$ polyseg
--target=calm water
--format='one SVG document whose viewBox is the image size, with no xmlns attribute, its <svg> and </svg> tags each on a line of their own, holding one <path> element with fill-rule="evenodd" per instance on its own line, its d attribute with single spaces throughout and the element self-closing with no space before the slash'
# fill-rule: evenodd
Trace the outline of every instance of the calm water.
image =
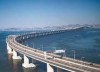
<svg viewBox="0 0 100 72">
<path fill-rule="evenodd" d="M 73 51 L 71 50 L 75 50 L 75 54 L 77 59 L 81 59 L 81 57 L 85 57 L 84 60 L 84 61 L 88 61 L 100 64 L 100 55 L 99 57 L 100 53 L 100 29 L 80 29 L 76 30 L 71 30 L 64 32 L 66 33 L 55 34 L 47 36 L 37 37 L 24 42 L 22 43 L 31 47 L 35 47 L 35 48 L 48 51 L 56 49 L 66 49 L 66 56 L 73 58 Z M 31 71 L 23 69 L 21 65 L 21 64 L 23 61 L 24 60 L 20 61 L 14 61 L 11 59 L 11 55 L 7 55 L 6 46 L 5 39 L 7 35 L 12 34 L 16 34 L 21 32 L 0 32 L 0 72 L 46 72 L 46 65 L 43 63 L 37 61 L 35 64 L 37 65 L 37 68 Z"/>
</svg>

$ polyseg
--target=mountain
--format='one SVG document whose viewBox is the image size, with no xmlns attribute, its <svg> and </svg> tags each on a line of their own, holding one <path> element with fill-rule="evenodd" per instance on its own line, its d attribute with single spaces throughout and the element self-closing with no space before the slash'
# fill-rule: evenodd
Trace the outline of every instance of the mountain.
<svg viewBox="0 0 100 72">
<path fill-rule="evenodd" d="M 54 26 L 47 26 L 42 28 L 38 27 L 34 28 L 12 28 L 0 29 L 0 31 L 37 31 L 38 29 L 38 31 L 51 30 L 67 30 L 72 29 L 83 28 L 81 27 L 86 28 L 100 28 L 100 24 L 68 24 L 68 25 Z"/>
</svg>

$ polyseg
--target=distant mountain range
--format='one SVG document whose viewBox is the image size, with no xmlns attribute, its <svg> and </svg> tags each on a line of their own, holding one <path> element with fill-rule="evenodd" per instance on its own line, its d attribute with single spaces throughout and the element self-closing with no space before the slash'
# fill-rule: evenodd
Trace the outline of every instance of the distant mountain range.
<svg viewBox="0 0 100 72">
<path fill-rule="evenodd" d="M 69 25 L 55 26 L 51 26 L 53 27 L 49 26 L 41 28 L 40 27 L 34 28 L 12 28 L 0 29 L 0 31 L 29 31 L 42 30 L 62 30 L 71 29 L 75 29 L 83 27 L 92 28 L 100 28 L 100 24 L 69 24 Z"/>
</svg>

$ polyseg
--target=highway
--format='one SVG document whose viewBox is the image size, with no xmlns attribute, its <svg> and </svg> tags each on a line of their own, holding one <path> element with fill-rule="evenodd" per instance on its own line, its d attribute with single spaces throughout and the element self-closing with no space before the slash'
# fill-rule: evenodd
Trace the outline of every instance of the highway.
<svg viewBox="0 0 100 72">
<path fill-rule="evenodd" d="M 93 63 L 89 62 L 82 61 L 80 60 L 74 59 L 67 57 L 63 57 L 61 58 L 60 56 L 53 53 L 46 53 L 46 54 L 45 56 L 45 52 L 40 50 L 38 50 L 34 48 L 28 47 L 19 43 L 16 39 L 16 38 L 20 36 L 21 37 L 21 35 L 17 36 L 13 35 L 14 36 L 10 36 L 7 38 L 7 42 L 11 48 L 22 54 L 24 54 L 29 57 L 45 63 L 49 63 L 50 65 L 66 70 L 71 71 L 75 72 L 73 71 L 78 72 L 100 72 L 100 65 L 98 64 Z M 41 35 L 43 34 L 39 34 L 36 36 Z M 50 33 L 46 33 L 46 35 L 48 34 Z M 43 35 L 45 35 L 44 33 Z M 21 40 L 23 39 L 19 39 Z"/>
</svg>

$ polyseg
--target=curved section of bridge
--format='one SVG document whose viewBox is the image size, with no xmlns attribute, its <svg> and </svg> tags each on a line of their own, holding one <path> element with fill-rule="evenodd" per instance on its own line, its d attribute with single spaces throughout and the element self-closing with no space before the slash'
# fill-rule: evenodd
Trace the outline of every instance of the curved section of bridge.
<svg viewBox="0 0 100 72">
<path fill-rule="evenodd" d="M 63 57 L 61 58 L 60 56 L 53 53 L 48 53 L 44 51 L 38 50 L 34 48 L 28 47 L 20 43 L 20 41 L 23 41 L 30 38 L 37 37 L 41 36 L 54 34 L 61 33 L 65 32 L 65 30 L 58 30 L 60 31 L 55 31 L 43 32 L 33 33 L 35 32 L 31 33 L 33 32 L 30 33 L 18 35 L 9 35 L 6 40 L 8 53 L 13 53 L 13 59 L 21 59 L 21 57 L 19 56 L 17 56 L 17 52 L 23 54 L 24 58 L 23 68 L 24 67 L 35 67 L 35 65 L 31 63 L 29 63 L 29 61 L 28 57 L 29 57 L 36 60 L 43 62 L 47 64 L 47 72 L 54 72 L 53 66 L 54 66 L 58 68 L 73 72 L 100 72 L 100 65 L 98 64 L 91 63 L 93 64 L 89 63 L 91 62 L 86 62 L 74 59 L 67 57 Z"/>
</svg>

